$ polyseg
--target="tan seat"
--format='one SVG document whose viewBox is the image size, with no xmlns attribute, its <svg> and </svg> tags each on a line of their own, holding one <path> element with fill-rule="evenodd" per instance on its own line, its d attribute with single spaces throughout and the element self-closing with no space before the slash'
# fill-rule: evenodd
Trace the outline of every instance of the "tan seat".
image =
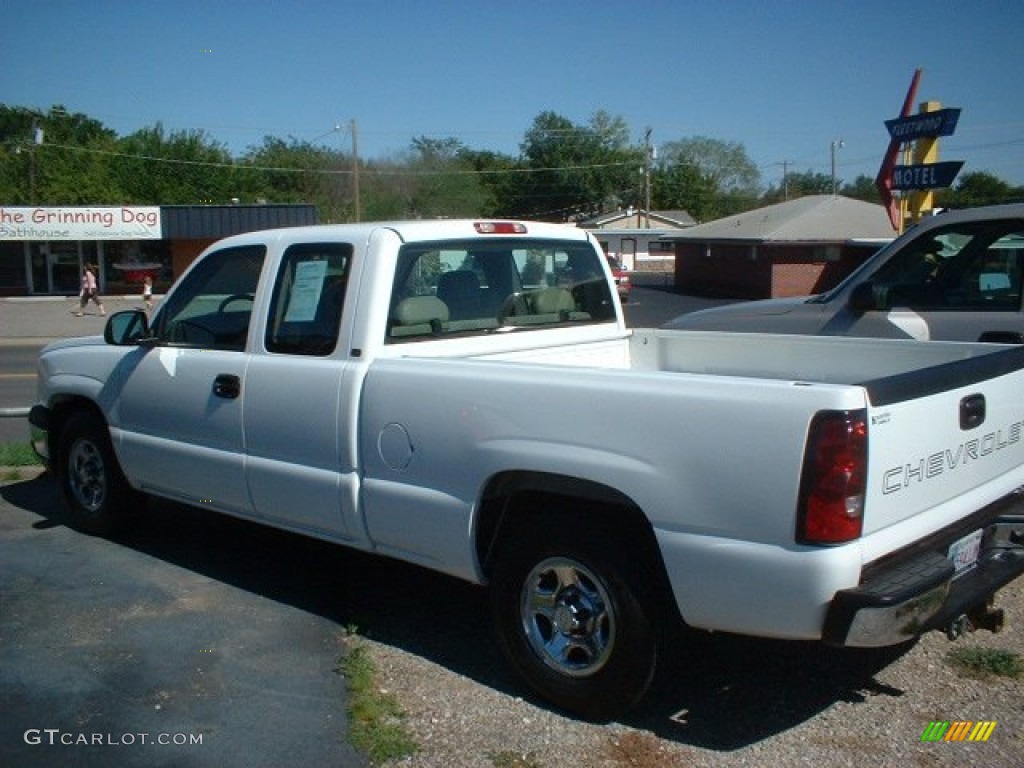
<svg viewBox="0 0 1024 768">
<path fill-rule="evenodd" d="M 442 301 L 434 296 L 416 296 L 404 299 L 396 307 L 392 314 L 392 322 L 389 334 L 391 338 L 421 335 L 435 335 L 441 333 L 449 319 L 449 307 Z"/>
</svg>

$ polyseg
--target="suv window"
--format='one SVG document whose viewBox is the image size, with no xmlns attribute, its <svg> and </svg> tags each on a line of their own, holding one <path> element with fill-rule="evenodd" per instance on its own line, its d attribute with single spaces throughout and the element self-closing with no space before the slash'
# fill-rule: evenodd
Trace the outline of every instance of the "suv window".
<svg viewBox="0 0 1024 768">
<path fill-rule="evenodd" d="M 268 351 L 286 354 L 324 356 L 331 354 L 336 346 L 352 254 L 352 245 L 344 243 L 293 245 L 285 251 L 278 274 L 271 303 L 265 342 Z"/>
<path fill-rule="evenodd" d="M 161 342 L 171 345 L 190 347 L 240 351 L 245 349 L 254 298 L 265 254 L 264 246 L 255 245 L 223 249 L 209 254 L 202 259 L 177 288 L 162 304 L 154 323 L 154 333 Z"/>
<path fill-rule="evenodd" d="M 988 221 L 964 224 L 934 230 L 910 244 L 877 271 L 871 278 L 884 301 L 883 306 L 901 306 L 917 309 L 967 310 L 998 310 L 1019 309 L 1021 300 L 1022 264 L 1024 257 L 1024 225 L 1019 221 Z"/>
<path fill-rule="evenodd" d="M 446 335 L 525 329 L 548 325 L 604 322 L 615 319 L 614 305 L 599 259 L 604 258 L 589 243 L 495 238 L 484 243 L 479 240 L 410 244 L 401 248 L 392 292 L 387 337 L 389 343 L 416 341 Z"/>
</svg>

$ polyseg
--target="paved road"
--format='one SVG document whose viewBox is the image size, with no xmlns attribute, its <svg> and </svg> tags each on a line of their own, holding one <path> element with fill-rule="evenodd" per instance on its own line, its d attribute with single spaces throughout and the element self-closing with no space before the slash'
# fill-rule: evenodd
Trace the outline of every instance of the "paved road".
<svg viewBox="0 0 1024 768">
<path fill-rule="evenodd" d="M 47 477 L 0 487 L 0 736 L 0 765 L 7 766 L 256 766 L 365 766 L 346 741 L 346 684 L 335 668 L 342 653 L 342 631 L 352 620 L 344 614 L 345 553 L 342 549 L 176 506 L 152 502 L 140 512 L 131 533 L 113 541 L 84 536 L 65 527 L 54 482 Z"/>
</svg>

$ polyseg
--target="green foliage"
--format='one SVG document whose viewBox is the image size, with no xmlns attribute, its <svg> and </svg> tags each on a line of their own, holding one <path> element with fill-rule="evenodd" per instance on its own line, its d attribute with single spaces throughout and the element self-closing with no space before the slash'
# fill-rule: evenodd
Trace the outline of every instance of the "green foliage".
<svg viewBox="0 0 1024 768">
<path fill-rule="evenodd" d="M 513 172 L 496 191 L 497 203 L 501 213 L 508 216 L 563 221 L 583 215 L 590 215 L 628 204 L 638 204 L 642 193 L 639 171 L 644 167 L 640 149 L 628 145 L 628 131 L 623 120 L 601 112 L 596 113 L 587 126 L 574 125 L 570 120 L 552 112 L 544 112 L 537 117 L 524 139 L 518 172 Z"/>
<path fill-rule="evenodd" d="M 349 737 L 354 746 L 367 756 L 374 766 L 390 760 L 397 760 L 415 753 L 416 745 L 402 724 L 403 714 L 394 696 L 380 690 L 377 680 L 377 673 L 367 647 L 350 634 L 346 639 L 347 651 L 339 663 L 337 671 L 345 677 L 348 693 L 347 713 L 349 718 Z"/>
<path fill-rule="evenodd" d="M 168 134 L 158 122 L 154 127 L 141 129 L 119 141 L 119 155 L 112 161 L 119 184 L 124 191 L 124 202 L 138 204 L 161 205 L 177 205 L 221 204 L 229 202 L 234 184 L 233 160 L 225 147 L 217 143 L 203 131 L 173 131 Z"/>
<path fill-rule="evenodd" d="M 973 647 L 962 647 L 949 652 L 947 656 L 950 663 L 966 675 L 981 679 L 988 679 L 994 677 L 1005 677 L 1015 679 L 1024 677 L 1024 662 L 1019 655 L 1013 652 L 1000 649 Z"/>
<path fill-rule="evenodd" d="M 706 221 L 756 207 L 760 183 L 760 173 L 741 144 L 725 142 L 705 137 L 695 137 L 664 144 L 655 172 L 651 207 L 657 208 L 686 210 L 698 221 Z"/>
<path fill-rule="evenodd" d="M 517 156 L 471 149 L 455 138 L 414 137 L 407 152 L 393 157 L 355 161 L 339 134 L 330 131 L 327 144 L 268 136 L 236 157 L 205 131 L 167 131 L 160 122 L 120 138 L 98 121 L 56 105 L 47 112 L 0 103 L 0 201 L 9 205 L 140 204 L 225 204 L 234 201 L 315 204 L 322 223 L 419 217 L 500 216 L 566 221 L 623 208 L 645 206 L 645 145 L 631 143 L 626 120 L 600 110 L 582 125 L 549 110 L 539 114 L 525 134 Z M 785 185 L 762 190 L 760 173 L 741 144 L 699 136 L 663 142 L 660 155 L 651 170 L 651 208 L 687 211 L 700 222 L 791 198 L 831 192 L 831 176 L 810 171 L 788 174 Z M 1024 187 L 1013 187 L 986 172 L 965 173 L 953 189 L 937 192 L 938 205 L 965 207 L 1024 199 Z M 873 179 L 862 176 L 840 189 L 843 195 L 878 203 Z M 36 128 L 41 130 L 42 143 L 36 143 Z"/>
<path fill-rule="evenodd" d="M 28 442 L 13 442 L 0 444 L 0 466 L 14 467 L 37 466 L 41 464 L 41 460 L 34 452 Z"/>
<path fill-rule="evenodd" d="M 1024 200 L 1024 188 L 1020 187 L 1015 188 L 991 174 L 984 172 L 972 172 L 960 176 L 952 189 L 941 193 L 938 200 L 941 205 L 958 208 L 982 206 Z"/>
</svg>

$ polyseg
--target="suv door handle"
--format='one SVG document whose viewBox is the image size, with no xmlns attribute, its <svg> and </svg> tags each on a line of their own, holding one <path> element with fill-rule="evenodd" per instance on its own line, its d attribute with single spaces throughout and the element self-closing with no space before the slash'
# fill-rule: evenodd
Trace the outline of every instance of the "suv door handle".
<svg viewBox="0 0 1024 768">
<path fill-rule="evenodd" d="M 240 396 L 241 386 L 240 379 L 238 376 L 229 374 L 220 374 L 216 376 L 213 385 L 213 393 L 215 396 L 227 399 L 235 399 Z"/>
</svg>

